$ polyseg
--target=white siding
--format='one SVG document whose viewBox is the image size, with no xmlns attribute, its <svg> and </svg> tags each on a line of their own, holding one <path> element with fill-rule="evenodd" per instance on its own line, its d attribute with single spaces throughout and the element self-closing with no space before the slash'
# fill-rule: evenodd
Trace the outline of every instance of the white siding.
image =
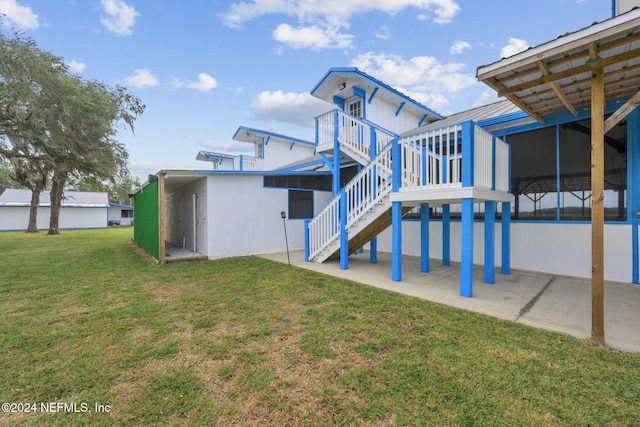
<svg viewBox="0 0 640 427">
<path fill-rule="evenodd" d="M 208 195 L 207 199 L 209 216 L 208 251 L 209 259 L 279 252 L 286 251 L 283 221 L 280 215 L 282 211 L 288 212 L 288 191 L 284 189 L 263 188 L 263 177 L 259 175 L 213 175 L 208 177 Z M 304 221 L 286 219 L 288 241 L 290 250 L 304 249 Z M 314 192 L 314 209 L 316 213 L 330 200 L 331 194 Z"/>
<path fill-rule="evenodd" d="M 418 127 L 419 122 L 423 117 L 408 113 L 404 107 L 396 117 L 396 112 L 400 105 L 396 103 L 388 103 L 379 96 L 374 96 L 373 100 L 369 105 L 368 100 L 371 94 L 367 92 L 366 109 L 366 119 L 386 129 L 396 133 L 404 133 L 409 131 Z"/>
<path fill-rule="evenodd" d="M 313 155 L 315 147 L 298 143 L 294 144 L 292 148 L 290 143 L 275 140 L 269 142 L 264 148 L 264 170 L 273 170 Z"/>
<path fill-rule="evenodd" d="M 541 223 L 525 223 L 511 222 L 511 267 L 515 269 L 586 278 L 591 278 L 591 226 L 588 222 L 584 224 L 560 223 L 547 224 Z M 605 224 L 605 280 L 621 282 L 631 282 L 632 266 L 631 224 Z M 403 255 L 420 256 L 420 221 L 403 221 Z M 430 255 L 432 259 L 442 260 L 442 221 L 430 221 Z M 474 264 L 484 265 L 484 223 L 476 222 L 474 226 Z M 461 222 L 451 222 L 451 232 L 450 253 L 451 261 L 460 262 L 461 248 Z M 501 223 L 496 221 L 495 254 L 495 266 L 501 266 Z M 388 229 L 380 235 L 378 247 L 380 251 L 391 252 L 391 230 Z"/>
<path fill-rule="evenodd" d="M 98 228 L 107 227 L 107 207 L 95 208 L 62 207 L 60 211 L 59 224 L 59 229 L 92 228 Z M 11 230 L 26 230 L 28 225 L 29 211 L 29 207 L 0 207 L 0 230 L 6 231 Z M 40 230 L 45 230 L 49 228 L 50 214 L 50 207 L 39 207 L 37 217 L 37 228 Z"/>
</svg>

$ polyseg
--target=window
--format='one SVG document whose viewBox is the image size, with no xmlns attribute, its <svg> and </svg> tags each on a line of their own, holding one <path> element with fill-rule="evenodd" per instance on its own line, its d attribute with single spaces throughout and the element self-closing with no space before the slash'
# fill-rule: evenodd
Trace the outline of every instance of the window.
<svg viewBox="0 0 640 427">
<path fill-rule="evenodd" d="M 308 219 L 313 218 L 313 191 L 295 190 L 289 190 L 289 219 Z"/>
<path fill-rule="evenodd" d="M 358 117 L 362 117 L 362 100 L 359 98 L 353 100 L 348 102 L 347 107 L 347 111 L 351 116 Z"/>
<path fill-rule="evenodd" d="M 589 119 L 561 125 L 507 136 L 507 142 L 512 146 L 512 192 L 515 197 L 513 212 L 513 219 L 544 220 L 591 221 L 591 124 Z M 604 199 L 605 207 L 605 221 L 623 221 L 627 219 L 627 136 L 626 123 L 623 122 L 606 134 L 604 147 L 605 185 Z"/>
<path fill-rule="evenodd" d="M 260 158 L 264 158 L 264 141 L 259 141 L 255 143 L 255 157 Z"/>
<path fill-rule="evenodd" d="M 133 210 L 127 209 L 122 209 L 121 212 L 121 218 L 133 218 Z"/>
</svg>

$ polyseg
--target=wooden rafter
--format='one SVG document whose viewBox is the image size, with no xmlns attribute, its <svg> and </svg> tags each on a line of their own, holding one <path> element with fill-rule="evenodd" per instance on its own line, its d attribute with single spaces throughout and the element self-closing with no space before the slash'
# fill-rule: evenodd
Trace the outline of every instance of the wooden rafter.
<svg viewBox="0 0 640 427">
<path fill-rule="evenodd" d="M 557 82 L 551 82 L 550 85 L 551 88 L 558 98 L 562 103 L 574 116 L 578 117 L 578 112 L 561 89 L 560 88 Z M 537 65 L 540 70 L 544 76 L 548 76 L 551 74 L 549 70 L 545 64 L 541 61 L 537 61 Z"/>
<path fill-rule="evenodd" d="M 640 92 L 638 92 L 605 121 L 604 126 L 604 131 L 605 135 L 608 132 L 623 119 L 640 104 Z"/>
<path fill-rule="evenodd" d="M 512 86 L 498 92 L 498 96 L 508 96 L 519 92 L 533 89 L 540 86 L 548 85 L 553 82 L 557 82 L 564 79 L 573 78 L 586 73 L 590 73 L 591 69 L 591 64 L 585 64 L 564 71 L 553 73 L 549 75 L 523 83 L 519 85 Z M 600 65 L 604 68 L 610 66 L 626 61 L 640 57 L 640 47 L 614 56 L 601 59 Z"/>
</svg>

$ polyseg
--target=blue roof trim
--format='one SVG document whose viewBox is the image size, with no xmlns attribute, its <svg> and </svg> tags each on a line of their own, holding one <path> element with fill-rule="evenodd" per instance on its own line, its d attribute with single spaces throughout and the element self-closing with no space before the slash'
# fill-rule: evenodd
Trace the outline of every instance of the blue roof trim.
<svg viewBox="0 0 640 427">
<path fill-rule="evenodd" d="M 323 166 L 325 165 L 325 161 L 324 159 L 320 159 L 318 160 L 312 161 L 285 168 L 279 169 L 277 170 L 283 172 L 295 171 L 308 167 L 319 166 Z"/>
<path fill-rule="evenodd" d="M 372 92 L 368 100 L 368 103 L 371 104 L 376 94 L 379 89 L 377 86 Z"/>
<path fill-rule="evenodd" d="M 267 176 L 289 176 L 302 175 L 319 176 L 323 176 L 332 175 L 331 171 L 295 171 L 271 171 L 262 175 Z"/>
<path fill-rule="evenodd" d="M 313 95 L 320 87 L 330 75 L 339 73 L 344 74 L 351 74 L 368 81 L 375 85 L 391 92 L 410 103 L 439 119 L 444 119 L 445 117 L 395 89 L 379 80 L 361 71 L 355 67 L 335 67 L 329 69 L 326 73 L 310 92 Z"/>
<path fill-rule="evenodd" d="M 236 139 L 239 133 L 243 131 L 253 133 L 264 136 L 268 139 L 272 137 L 281 139 L 290 142 L 298 143 L 311 146 L 316 146 L 315 142 L 313 142 L 285 135 L 263 130 L 241 126 L 240 126 L 234 134 L 233 139 Z"/>
<path fill-rule="evenodd" d="M 109 205 L 115 207 L 120 207 L 133 209 L 134 207 L 130 205 L 121 204 L 117 203 L 114 203 L 110 202 Z"/>
</svg>

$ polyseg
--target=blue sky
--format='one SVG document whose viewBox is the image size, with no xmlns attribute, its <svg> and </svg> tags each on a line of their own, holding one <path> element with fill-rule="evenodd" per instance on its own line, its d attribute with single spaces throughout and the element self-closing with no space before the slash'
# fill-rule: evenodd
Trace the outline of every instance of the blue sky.
<svg viewBox="0 0 640 427">
<path fill-rule="evenodd" d="M 611 17 L 612 0 L 482 0 L 247 0 L 241 1 L 191 0 L 0 0 L 3 25 L 17 28 L 36 41 L 39 47 L 62 57 L 72 70 L 86 79 L 124 85 L 148 107 L 136 123 L 135 135 L 123 130 L 119 136 L 130 152 L 130 171 L 144 181 L 147 175 L 162 169 L 208 169 L 208 164 L 194 159 L 200 150 L 239 153 L 249 147 L 231 139 L 240 125 L 313 140 L 313 118 L 333 107 L 310 96 L 309 92 L 330 67 L 354 66 L 398 89 L 444 116 L 496 100 L 494 92 L 474 78 L 477 67 Z"/>
</svg>

